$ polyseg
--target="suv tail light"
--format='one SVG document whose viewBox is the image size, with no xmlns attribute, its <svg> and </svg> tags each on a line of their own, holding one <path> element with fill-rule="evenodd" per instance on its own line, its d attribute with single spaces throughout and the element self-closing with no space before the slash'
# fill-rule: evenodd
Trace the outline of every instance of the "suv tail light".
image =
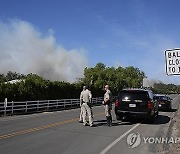
<svg viewBox="0 0 180 154">
<path fill-rule="evenodd" d="M 115 102 L 115 107 L 118 107 L 119 105 L 119 100 L 117 98 Z"/>
<path fill-rule="evenodd" d="M 148 108 L 150 111 L 153 107 L 153 105 L 151 101 L 148 101 Z"/>
</svg>

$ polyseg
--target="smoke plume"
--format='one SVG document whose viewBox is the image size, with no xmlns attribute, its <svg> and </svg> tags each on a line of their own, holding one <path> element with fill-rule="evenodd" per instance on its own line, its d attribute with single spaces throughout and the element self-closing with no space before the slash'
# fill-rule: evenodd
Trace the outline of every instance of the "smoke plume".
<svg viewBox="0 0 180 154">
<path fill-rule="evenodd" d="M 9 22 L 4 22 L 0 21 L 0 73 L 6 74 L 8 71 L 12 71 L 24 74 L 34 73 L 43 77 L 49 80 L 56 81 L 54 80 L 61 81 L 65 81 L 74 82 L 78 78 L 83 76 L 83 70 L 87 64 L 87 59 L 85 55 L 85 51 L 82 49 L 79 50 L 73 49 L 69 51 L 64 48 L 61 44 L 57 44 L 52 32 L 50 32 L 47 34 L 43 34 L 39 31 L 30 23 L 18 20 L 14 20 Z"/>
<path fill-rule="evenodd" d="M 162 83 L 162 81 L 151 79 L 144 78 L 143 81 L 143 87 L 153 87 L 155 83 Z"/>
</svg>

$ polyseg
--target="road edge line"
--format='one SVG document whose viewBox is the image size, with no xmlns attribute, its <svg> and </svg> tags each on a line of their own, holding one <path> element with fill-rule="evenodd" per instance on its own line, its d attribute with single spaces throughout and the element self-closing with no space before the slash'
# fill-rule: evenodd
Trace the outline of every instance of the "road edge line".
<svg viewBox="0 0 180 154">
<path fill-rule="evenodd" d="M 101 154 L 105 154 L 107 152 L 115 145 L 129 133 L 141 124 L 142 123 L 139 123 L 137 124 L 130 129 L 118 138 L 109 145 L 103 150 L 99 153 Z"/>
</svg>

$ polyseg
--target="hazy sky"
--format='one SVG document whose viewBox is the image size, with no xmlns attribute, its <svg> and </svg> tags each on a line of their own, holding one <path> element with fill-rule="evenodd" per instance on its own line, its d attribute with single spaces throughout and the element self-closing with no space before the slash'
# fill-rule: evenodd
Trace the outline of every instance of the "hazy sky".
<svg viewBox="0 0 180 154">
<path fill-rule="evenodd" d="M 58 76 L 62 79 L 73 81 L 76 77 L 80 77 L 84 67 L 88 66 L 93 67 L 97 62 L 101 62 L 108 66 L 122 67 L 132 66 L 137 67 L 145 73 L 149 79 L 160 80 L 166 83 L 171 83 L 180 84 L 180 76 L 166 76 L 165 69 L 165 49 L 180 48 L 180 13 L 179 8 L 180 4 L 180 0 L 90 0 L 0 0 L 0 71 L 4 72 L 11 67 L 21 73 L 26 73 L 29 71 L 49 76 L 54 75 L 53 80 L 59 79 Z M 24 60 L 30 55 L 29 61 Z M 71 73 L 73 78 L 71 78 Z"/>
</svg>

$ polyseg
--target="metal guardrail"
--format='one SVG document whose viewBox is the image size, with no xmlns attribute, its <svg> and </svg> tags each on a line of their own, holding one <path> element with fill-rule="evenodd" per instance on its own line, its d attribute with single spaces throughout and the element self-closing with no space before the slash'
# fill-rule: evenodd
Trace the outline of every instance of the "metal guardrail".
<svg viewBox="0 0 180 154">
<path fill-rule="evenodd" d="M 78 108 L 80 105 L 80 99 L 60 99 L 58 100 L 42 100 L 34 101 L 16 102 L 0 102 L 0 115 L 9 115 L 18 114 L 31 113 L 39 111 L 43 111 L 60 110 L 72 108 Z M 96 98 L 92 98 L 92 105 L 99 105 L 102 103 L 103 97 L 100 97 Z"/>
</svg>

